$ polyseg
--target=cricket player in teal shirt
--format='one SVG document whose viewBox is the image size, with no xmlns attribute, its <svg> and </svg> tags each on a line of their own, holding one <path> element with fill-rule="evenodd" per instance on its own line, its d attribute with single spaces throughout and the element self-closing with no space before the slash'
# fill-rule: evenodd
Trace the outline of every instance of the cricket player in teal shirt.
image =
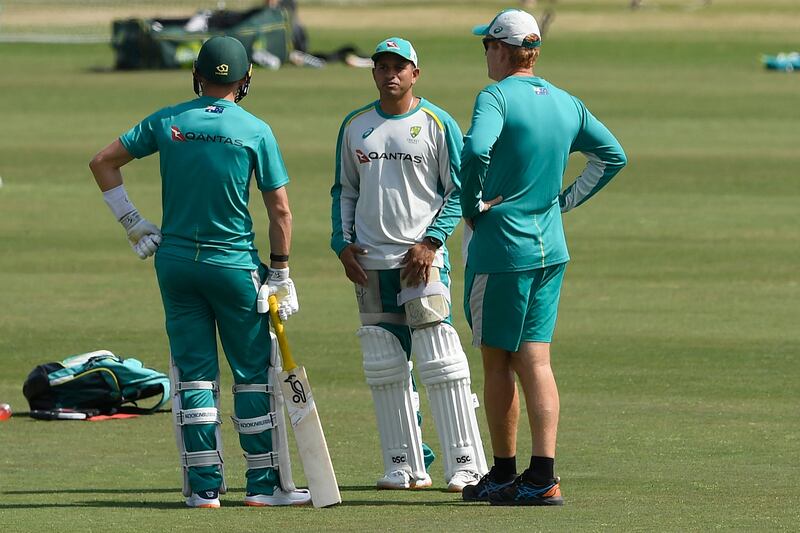
<svg viewBox="0 0 800 533">
<path fill-rule="evenodd" d="M 550 363 L 550 344 L 554 330 L 563 275 L 569 258 L 560 214 L 582 204 L 606 185 L 626 165 L 626 156 L 613 134 L 589 112 L 581 101 L 532 73 L 541 45 L 539 26 L 530 14 L 513 8 L 500 12 L 488 25 L 476 27 L 472 32 L 483 37 L 489 77 L 497 82 L 484 88 L 477 97 L 470 128 L 462 151 L 462 213 L 470 229 L 465 280 L 465 311 L 473 333 L 473 344 L 481 348 L 485 378 L 485 404 L 494 457 L 494 467 L 477 485 L 466 487 L 462 494 L 466 501 L 486 501 L 498 505 L 563 505 L 560 480 L 553 474 L 560 400 Z M 519 411 L 515 374 L 519 377 L 527 406 L 533 446 L 530 466 L 518 477 L 516 471 L 516 439 Z M 581 175 L 562 192 L 562 179 L 571 152 L 581 151 L 589 161 Z"/>
<path fill-rule="evenodd" d="M 219 494 L 225 490 L 220 431 L 217 330 L 234 378 L 234 424 L 247 462 L 245 504 L 251 506 L 299 505 L 310 502 L 309 492 L 296 490 L 286 468 L 277 469 L 288 456 L 288 450 L 277 450 L 275 437 L 281 426 L 273 392 L 274 368 L 270 369 L 271 343 L 268 318 L 259 302 L 271 294 L 278 296 L 281 319 L 298 311 L 297 297 L 288 267 L 292 219 L 285 187 L 289 180 L 278 145 L 269 126 L 236 104 L 248 92 L 252 69 L 245 47 L 233 37 L 213 37 L 200 50 L 193 74 L 198 98 L 157 111 L 99 152 L 89 165 L 109 207 L 125 229 L 131 246 L 142 260 L 156 253 L 155 266 L 164 306 L 171 356 L 171 373 L 175 394 L 172 400 L 177 439 L 184 475 L 184 493 L 188 507 L 219 508 Z M 128 198 L 120 168 L 135 158 L 143 158 L 156 152 L 160 154 L 163 218 L 161 228 L 143 218 Z M 263 267 L 254 244 L 253 224 L 248 209 L 250 183 L 253 176 L 262 195 L 269 216 L 270 269 Z"/>
</svg>

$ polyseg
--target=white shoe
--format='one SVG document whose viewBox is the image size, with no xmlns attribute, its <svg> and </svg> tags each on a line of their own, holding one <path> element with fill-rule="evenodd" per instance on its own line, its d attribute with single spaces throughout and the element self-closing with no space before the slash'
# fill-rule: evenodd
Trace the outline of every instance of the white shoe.
<svg viewBox="0 0 800 533">
<path fill-rule="evenodd" d="M 309 491 L 305 489 L 298 489 L 291 491 L 285 491 L 280 488 L 276 487 L 272 495 L 260 494 L 247 494 L 245 497 L 245 505 L 250 506 L 262 507 L 267 506 L 297 506 L 307 504 L 311 502 L 311 496 Z"/>
<path fill-rule="evenodd" d="M 430 477 L 427 473 L 421 478 L 414 478 L 407 470 L 395 470 L 385 475 L 377 481 L 376 485 L 379 490 L 394 490 L 417 489 L 429 488 L 433 484 Z"/>
<path fill-rule="evenodd" d="M 462 492 L 463 488 L 468 485 L 474 485 L 478 483 L 482 476 L 475 471 L 463 470 L 455 472 L 451 479 L 448 482 L 447 492 Z"/>
<path fill-rule="evenodd" d="M 220 508 L 220 503 L 217 490 L 209 490 L 207 491 L 202 491 L 199 493 L 194 493 L 186 499 L 186 506 L 194 508 Z"/>
</svg>

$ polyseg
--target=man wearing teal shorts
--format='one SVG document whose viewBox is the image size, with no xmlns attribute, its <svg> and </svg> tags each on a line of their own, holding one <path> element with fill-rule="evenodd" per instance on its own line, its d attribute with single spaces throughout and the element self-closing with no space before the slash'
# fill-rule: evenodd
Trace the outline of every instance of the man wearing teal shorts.
<svg viewBox="0 0 800 533">
<path fill-rule="evenodd" d="M 219 493 L 225 491 L 220 432 L 217 330 L 234 377 L 234 422 L 247 463 L 245 504 L 252 506 L 297 505 L 309 502 L 309 492 L 295 490 L 281 458 L 279 411 L 272 390 L 270 367 L 271 342 L 268 319 L 257 300 L 265 300 L 268 294 L 277 294 L 282 319 L 298 311 L 297 296 L 289 275 L 288 258 L 291 240 L 291 214 L 285 187 L 289 180 L 278 146 L 269 126 L 236 104 L 248 91 L 252 69 L 244 46 L 233 37 L 213 37 L 201 47 L 193 74 L 198 98 L 156 111 L 96 155 L 89 165 L 109 207 L 126 230 L 130 244 L 142 260 L 156 253 L 155 266 L 163 301 L 171 354 L 171 372 L 174 387 L 173 408 L 177 440 L 184 473 L 184 493 L 188 507 L 220 507 Z M 143 158 L 156 152 L 160 154 L 163 217 L 161 229 L 142 217 L 128 198 L 120 168 L 135 158 Z M 254 176 L 268 212 L 271 268 L 263 267 L 256 249 L 248 206 L 250 178 Z"/>
<path fill-rule="evenodd" d="M 495 464 L 476 486 L 464 488 L 463 498 L 468 501 L 487 501 L 500 505 L 563 505 L 559 479 L 553 474 L 560 400 L 550 363 L 550 344 L 555 326 L 560 290 L 568 255 L 560 214 L 582 204 L 608 183 L 626 164 L 626 156 L 612 133 L 588 111 L 581 101 L 532 73 L 541 42 L 538 24 L 529 13 L 511 8 L 498 14 L 488 25 L 476 27 L 472 32 L 483 37 L 489 77 L 497 82 L 479 92 L 462 154 L 462 212 L 473 231 L 469 244 L 465 285 L 465 310 L 473 332 L 473 343 L 481 348 L 485 378 L 484 394 Z M 514 374 L 519 377 L 527 407 L 533 445 L 530 467 L 516 477 L 516 436 L 520 410 Z M 561 192 L 562 178 L 571 152 L 582 151 L 589 163 L 574 183 Z"/>
</svg>

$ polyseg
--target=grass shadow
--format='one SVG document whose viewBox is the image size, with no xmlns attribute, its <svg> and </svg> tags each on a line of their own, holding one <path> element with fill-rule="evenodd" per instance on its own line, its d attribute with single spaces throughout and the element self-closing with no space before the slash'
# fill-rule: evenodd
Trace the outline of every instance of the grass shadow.
<svg viewBox="0 0 800 533">
<path fill-rule="evenodd" d="M 80 489 L 63 489 L 59 490 L 45 489 L 11 490 L 0 492 L 0 494 L 7 495 L 31 495 L 54 494 L 131 494 L 154 493 L 180 493 L 181 488 L 139 488 L 123 489 L 101 488 L 82 488 Z"/>
</svg>

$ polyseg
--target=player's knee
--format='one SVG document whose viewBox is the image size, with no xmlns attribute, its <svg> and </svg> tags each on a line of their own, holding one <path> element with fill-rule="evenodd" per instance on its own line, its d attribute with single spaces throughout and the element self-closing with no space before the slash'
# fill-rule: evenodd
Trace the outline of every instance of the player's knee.
<svg viewBox="0 0 800 533">
<path fill-rule="evenodd" d="M 468 363 L 457 333 L 451 325 L 446 323 L 440 323 L 433 326 L 415 330 L 412 336 L 412 341 L 417 358 L 420 377 L 423 384 L 428 385 L 463 379 L 469 379 L 470 375 Z"/>
<path fill-rule="evenodd" d="M 361 342 L 363 357 L 363 363 L 366 380 L 370 386 L 378 386 L 402 381 L 408 378 L 408 364 L 405 352 L 398 338 L 387 330 L 377 326 L 362 326 L 357 332 Z"/>
</svg>

